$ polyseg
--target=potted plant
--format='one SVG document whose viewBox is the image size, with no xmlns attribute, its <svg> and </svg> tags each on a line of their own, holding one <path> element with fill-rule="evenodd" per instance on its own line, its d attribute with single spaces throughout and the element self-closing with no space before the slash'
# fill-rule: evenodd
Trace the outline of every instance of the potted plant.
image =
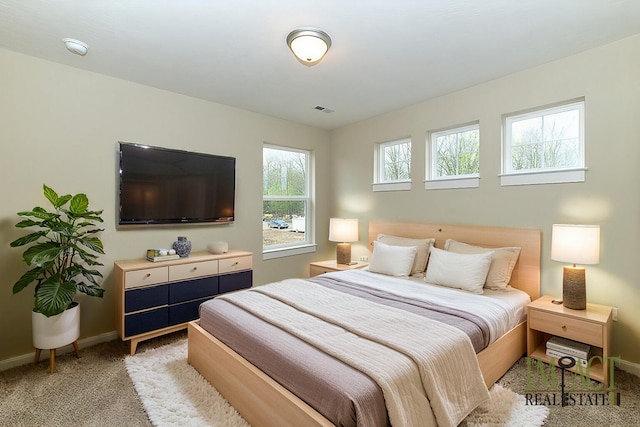
<svg viewBox="0 0 640 427">
<path fill-rule="evenodd" d="M 30 269 L 13 285 L 13 294 L 18 293 L 35 282 L 33 317 L 33 336 L 37 359 L 40 349 L 54 349 L 72 343 L 78 353 L 76 341 L 79 336 L 79 305 L 73 300 L 78 291 L 91 296 L 102 297 L 105 291 L 97 281 L 103 275 L 93 267 L 102 265 L 98 260 L 98 254 L 104 254 L 103 243 L 96 235 L 103 230 L 95 224 L 103 221 L 100 216 L 103 211 L 89 211 L 89 202 L 86 194 L 66 195 L 59 196 L 51 187 L 43 185 L 44 195 L 54 209 L 49 211 L 41 207 L 35 207 L 30 211 L 18 212 L 19 217 L 28 217 L 15 224 L 19 228 L 27 228 L 36 227 L 35 231 L 10 243 L 10 247 L 30 246 L 23 252 L 23 260 Z"/>
</svg>

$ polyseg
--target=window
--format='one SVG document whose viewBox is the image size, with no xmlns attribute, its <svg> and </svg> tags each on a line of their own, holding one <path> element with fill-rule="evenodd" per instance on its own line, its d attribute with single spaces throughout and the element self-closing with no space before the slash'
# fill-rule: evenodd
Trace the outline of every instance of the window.
<svg viewBox="0 0 640 427">
<path fill-rule="evenodd" d="M 264 145 L 263 150 L 263 256 L 266 259 L 314 251 L 311 225 L 313 212 L 311 194 L 311 156 L 309 151 L 292 149 Z"/>
<path fill-rule="evenodd" d="M 504 120 L 505 131 L 502 185 L 536 184 L 562 182 L 583 182 L 585 178 L 584 127 L 584 101 L 580 100 L 561 105 L 525 113 L 506 116 Z"/>
<path fill-rule="evenodd" d="M 425 189 L 460 188 L 479 187 L 479 124 L 474 124 L 431 133 L 430 148 L 427 152 L 431 154 L 430 169 L 430 175 L 425 182 Z"/>
<path fill-rule="evenodd" d="M 408 138 L 405 139 L 382 143 L 378 144 L 375 153 L 375 162 L 374 191 L 405 190 L 409 190 L 411 181 L 411 140 Z"/>
</svg>

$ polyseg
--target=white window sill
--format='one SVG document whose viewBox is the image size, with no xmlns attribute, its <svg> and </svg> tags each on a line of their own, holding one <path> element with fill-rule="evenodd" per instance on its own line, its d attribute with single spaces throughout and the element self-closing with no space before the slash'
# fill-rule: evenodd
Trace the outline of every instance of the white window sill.
<svg viewBox="0 0 640 427">
<path fill-rule="evenodd" d="M 373 192 L 386 191 L 404 191 L 411 190 L 411 181 L 403 181 L 399 182 L 377 183 L 372 184 Z"/>
<path fill-rule="evenodd" d="M 304 244 L 306 245 L 282 247 L 271 249 L 263 250 L 263 260 L 275 259 L 278 258 L 297 255 L 308 253 L 316 252 L 316 244 Z"/>
<path fill-rule="evenodd" d="M 574 168 L 576 169 L 571 169 L 551 171 L 531 171 L 512 173 L 499 175 L 501 180 L 501 186 L 531 185 L 542 184 L 567 183 L 584 182 L 587 168 Z"/>
<path fill-rule="evenodd" d="M 424 181 L 425 186 L 425 190 L 449 189 L 472 188 L 478 188 L 480 179 L 479 177 L 450 177 L 448 178 L 443 178 L 428 180 Z"/>
</svg>

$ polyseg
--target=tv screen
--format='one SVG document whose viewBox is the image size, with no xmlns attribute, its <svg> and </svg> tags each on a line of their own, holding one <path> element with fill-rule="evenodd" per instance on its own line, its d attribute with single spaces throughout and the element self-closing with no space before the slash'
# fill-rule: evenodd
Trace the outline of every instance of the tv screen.
<svg viewBox="0 0 640 427">
<path fill-rule="evenodd" d="M 155 147 L 138 144 L 119 142 L 119 226 L 206 223 L 228 223 L 234 221 L 235 181 L 235 158 L 222 156 Z"/>
</svg>

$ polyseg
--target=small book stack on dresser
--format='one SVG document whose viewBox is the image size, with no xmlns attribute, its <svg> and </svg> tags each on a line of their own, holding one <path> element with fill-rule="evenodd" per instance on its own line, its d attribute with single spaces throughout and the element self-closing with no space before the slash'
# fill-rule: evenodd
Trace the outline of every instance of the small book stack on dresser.
<svg viewBox="0 0 640 427">
<path fill-rule="evenodd" d="M 181 258 L 180 257 L 175 250 L 171 249 L 147 249 L 146 256 L 147 261 L 155 262 L 166 261 L 173 260 Z"/>
<path fill-rule="evenodd" d="M 590 345 L 560 337 L 554 336 L 547 341 L 546 346 L 546 355 L 555 359 L 558 360 L 563 357 L 571 357 L 579 364 L 584 367 L 588 366 L 588 362 L 590 355 Z"/>
</svg>

